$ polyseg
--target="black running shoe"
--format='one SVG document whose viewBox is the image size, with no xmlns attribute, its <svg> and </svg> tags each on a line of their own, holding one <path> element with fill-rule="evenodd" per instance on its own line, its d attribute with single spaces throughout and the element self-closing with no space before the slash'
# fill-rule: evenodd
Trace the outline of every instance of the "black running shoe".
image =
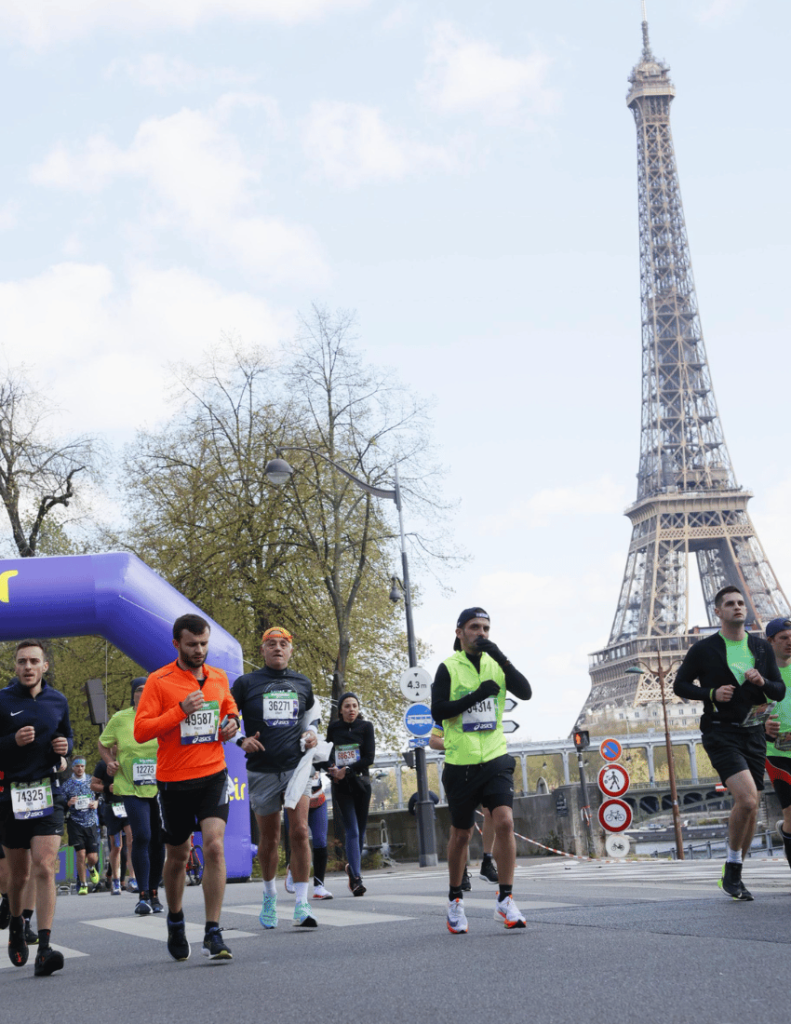
<svg viewBox="0 0 791 1024">
<path fill-rule="evenodd" d="M 363 883 L 362 879 L 359 875 L 352 878 L 350 886 L 352 893 L 354 897 L 360 897 L 364 895 L 367 890 Z"/>
<path fill-rule="evenodd" d="M 7 895 L 3 895 L 0 901 L 0 930 L 4 930 L 9 927 L 10 919 L 10 907 L 9 900 Z"/>
<path fill-rule="evenodd" d="M 746 889 L 741 880 L 742 864 L 726 862 L 723 867 L 722 876 L 718 884 L 725 894 L 738 901 L 752 901 L 753 897 Z"/>
<path fill-rule="evenodd" d="M 31 928 L 30 922 L 26 918 L 25 925 L 25 939 L 28 945 L 37 945 L 39 941 L 38 933 Z"/>
<path fill-rule="evenodd" d="M 184 920 L 177 922 L 172 922 L 168 916 L 167 921 L 168 936 L 167 943 L 168 954 L 176 961 L 185 961 L 190 958 L 191 948 L 186 936 Z"/>
<path fill-rule="evenodd" d="M 461 885 L 461 889 L 466 892 L 471 891 L 471 879 L 467 867 L 465 867 L 464 873 Z"/>
<path fill-rule="evenodd" d="M 38 951 L 34 964 L 34 974 L 37 976 L 48 976 L 59 970 L 63 969 L 64 965 L 64 958 L 62 953 L 49 947 Z"/>
<path fill-rule="evenodd" d="M 496 867 L 492 859 L 490 858 L 486 858 L 482 860 L 479 872 L 479 877 L 483 880 L 491 884 L 499 885 L 499 880 Z"/>
<path fill-rule="evenodd" d="M 27 963 L 29 954 L 27 942 L 25 940 L 24 929 L 16 930 L 12 928 L 9 933 L 8 951 L 9 959 L 14 966 L 21 967 Z"/>
<path fill-rule="evenodd" d="M 152 894 L 148 902 L 154 914 L 162 913 L 164 910 L 164 906 L 160 901 L 158 895 Z"/>
<path fill-rule="evenodd" d="M 203 942 L 202 951 L 202 955 L 214 960 L 229 960 L 233 958 L 230 950 L 224 942 L 219 928 L 214 928 L 206 933 Z"/>
</svg>

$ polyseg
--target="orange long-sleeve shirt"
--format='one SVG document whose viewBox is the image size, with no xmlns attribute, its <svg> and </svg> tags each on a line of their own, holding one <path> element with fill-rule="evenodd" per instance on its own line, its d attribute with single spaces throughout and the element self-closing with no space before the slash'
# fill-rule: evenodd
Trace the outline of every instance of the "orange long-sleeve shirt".
<svg viewBox="0 0 791 1024">
<path fill-rule="evenodd" d="M 187 717 L 178 705 L 200 685 L 193 674 L 181 668 L 176 660 L 148 676 L 135 717 L 134 730 L 135 739 L 142 743 L 157 737 L 158 747 L 156 777 L 163 782 L 185 781 L 206 777 L 221 771 L 226 765 L 222 741 L 216 740 L 200 743 L 182 744 L 181 724 Z M 202 690 L 205 701 L 218 701 L 220 722 L 226 716 L 239 716 L 238 708 L 230 692 L 227 676 L 222 670 L 203 664 L 205 680 Z"/>
</svg>

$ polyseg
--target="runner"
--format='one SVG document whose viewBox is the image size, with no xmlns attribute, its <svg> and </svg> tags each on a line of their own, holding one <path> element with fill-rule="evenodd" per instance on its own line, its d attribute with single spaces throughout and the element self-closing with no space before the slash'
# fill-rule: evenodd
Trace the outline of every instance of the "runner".
<svg viewBox="0 0 791 1024">
<path fill-rule="evenodd" d="M 137 891 L 129 886 L 134 879 L 134 870 L 131 859 L 131 852 L 133 847 L 131 830 L 122 797 L 115 797 L 112 788 L 114 781 L 113 777 L 108 771 L 108 766 L 104 760 L 99 760 L 94 767 L 91 783 L 92 791 L 101 797 L 99 811 L 100 821 L 105 828 L 109 851 L 109 863 L 106 869 L 111 895 L 122 895 L 122 864 L 124 839 L 126 843 L 127 892 Z"/>
<path fill-rule="evenodd" d="M 777 824 L 783 843 L 786 857 L 791 867 L 791 619 L 779 617 L 767 623 L 765 634 L 775 654 L 780 674 L 786 686 L 786 695 L 775 709 L 765 728 L 768 735 L 766 754 L 766 769 L 782 808 L 784 818 Z"/>
<path fill-rule="evenodd" d="M 431 710 L 434 720 L 443 724 L 446 754 L 442 779 L 451 816 L 451 833 L 448 846 L 449 892 L 447 927 L 452 934 L 466 933 L 468 929 L 461 888 L 476 807 L 479 803 L 491 810 L 498 853 L 498 893 L 493 916 L 509 929 L 526 927 L 526 922 L 513 899 L 512 893 L 516 854 L 513 821 L 513 773 L 516 761 L 508 754 L 502 723 L 506 689 L 519 699 L 530 699 L 532 691 L 529 683 L 489 638 L 490 616 L 481 607 L 464 609 L 457 621 L 454 654 L 438 667 L 433 686 Z"/>
<path fill-rule="evenodd" d="M 371 797 L 371 785 L 369 769 L 375 758 L 375 740 L 373 724 L 363 719 L 358 698 L 353 692 L 345 692 L 338 703 L 339 718 L 329 724 L 326 739 L 334 745 L 331 757 L 332 763 L 328 770 L 332 783 L 333 812 L 341 815 L 344 827 L 347 862 L 345 868 L 348 878 L 348 886 L 354 897 L 361 897 L 367 891 L 361 876 L 361 855 L 365 842 L 367 821 Z"/>
<path fill-rule="evenodd" d="M 88 894 L 88 875 L 92 885 L 96 886 L 100 880 L 97 868 L 99 843 L 98 799 L 91 789 L 90 777 L 86 775 L 86 759 L 81 755 L 72 760 L 72 776 L 62 785 L 62 793 L 67 805 L 69 816 L 67 821 L 69 845 L 74 848 L 78 881 L 78 895 Z"/>
<path fill-rule="evenodd" d="M 35 976 L 47 976 L 64 966 L 63 954 L 49 946 L 56 902 L 55 865 L 64 829 L 65 804 L 57 775 L 61 757 L 69 755 L 73 746 L 67 699 L 47 683 L 43 676 L 49 667 L 42 643 L 29 639 L 17 644 L 15 654 L 16 677 L 0 694 L 0 766 L 3 772 L 3 783 L 0 789 L 0 829 L 9 872 L 9 957 L 13 966 L 22 967 L 29 960 L 23 913 L 24 888 L 32 872 L 36 880 L 36 908 L 39 941 L 34 967 Z"/>
<path fill-rule="evenodd" d="M 333 898 L 332 894 L 324 885 L 327 861 L 328 814 L 326 797 L 324 793 L 321 772 L 316 770 L 311 777 L 311 791 L 309 801 L 308 825 L 313 853 L 313 899 L 328 900 Z M 288 812 L 284 810 L 283 821 L 283 833 L 287 870 L 285 886 L 287 892 L 294 895 L 295 891 L 293 878 L 290 868 L 290 859 L 291 855 Z"/>
<path fill-rule="evenodd" d="M 264 885 L 260 923 L 267 931 L 278 926 L 276 876 L 279 856 L 280 822 L 286 789 L 304 750 L 314 749 L 318 742 L 312 685 L 306 677 L 288 668 L 293 651 L 292 634 L 280 627 L 272 627 L 263 634 L 260 650 L 265 663 L 263 668 L 239 677 L 233 684 L 233 695 L 242 713 L 246 735 L 236 740 L 246 755 L 249 797 L 259 832 L 258 854 Z M 295 894 L 293 926 L 314 929 L 318 923 L 308 902 L 308 892 L 311 858 L 308 830 L 308 817 L 311 783 L 309 778 L 294 810 L 288 809 L 291 849 L 291 865 Z"/>
<path fill-rule="evenodd" d="M 205 864 L 202 886 L 206 913 L 205 935 L 201 952 L 211 959 L 232 959 L 232 953 L 223 940 L 219 922 L 226 882 L 224 836 L 229 810 L 228 774 L 222 744 L 238 732 L 238 711 L 230 692 L 226 673 L 205 663 L 211 635 L 208 622 L 197 614 L 178 617 L 173 627 L 173 644 L 178 653 L 176 660 L 148 676 L 134 721 L 134 740 L 141 745 L 158 738 L 156 778 L 166 848 L 164 879 L 167 902 L 168 953 L 177 962 L 189 959 L 191 948 L 186 936 L 182 905 L 191 835 L 198 828 L 202 833 Z"/>
<path fill-rule="evenodd" d="M 164 861 L 164 849 L 156 786 L 157 743 L 155 739 L 142 744 L 136 741 L 134 735 L 135 716 L 146 681 L 145 676 L 131 680 L 131 707 L 118 712 L 111 717 L 98 741 L 99 753 L 113 777 L 113 794 L 121 798 L 133 836 L 132 855 L 135 876 L 139 887 L 139 899 L 134 911 L 138 915 L 161 913 L 164 909 L 158 897 L 158 888 Z"/>
</svg>

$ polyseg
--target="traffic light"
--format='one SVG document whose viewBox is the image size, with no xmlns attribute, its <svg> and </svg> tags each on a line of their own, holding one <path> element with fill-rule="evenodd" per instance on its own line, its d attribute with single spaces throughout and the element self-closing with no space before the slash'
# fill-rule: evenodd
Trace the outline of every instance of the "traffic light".
<svg viewBox="0 0 791 1024">
<path fill-rule="evenodd" d="M 85 703 L 88 708 L 90 720 L 93 725 L 97 725 L 104 726 L 108 721 L 106 697 L 101 679 L 90 679 L 84 684 L 83 689 L 88 699 Z"/>
<path fill-rule="evenodd" d="M 573 739 L 574 745 L 577 751 L 582 751 L 586 749 L 590 746 L 590 738 L 588 730 L 575 730 L 573 733 Z"/>
</svg>

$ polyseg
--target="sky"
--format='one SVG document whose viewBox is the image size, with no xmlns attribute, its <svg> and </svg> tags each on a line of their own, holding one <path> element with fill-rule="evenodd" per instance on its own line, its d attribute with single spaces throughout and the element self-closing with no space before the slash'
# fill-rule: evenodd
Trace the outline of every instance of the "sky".
<svg viewBox="0 0 791 1024">
<path fill-rule="evenodd" d="M 0 353 L 7 364 L 25 363 L 52 396 L 53 425 L 65 433 L 100 433 L 117 452 L 140 429 L 164 422 L 172 366 L 191 366 L 226 335 L 275 348 L 288 345 L 298 312 L 314 302 L 358 311 L 360 346 L 369 362 L 393 367 L 417 394 L 434 399 L 434 438 L 445 473 L 442 496 L 457 503 L 450 540 L 471 557 L 441 584 L 421 577 L 416 632 L 433 647 L 429 671 L 450 652 L 456 615 L 476 603 L 492 615 L 492 637 L 533 685 L 534 699 L 518 712 L 517 740 L 567 736 L 589 691 L 588 655 L 608 642 L 631 532 L 623 511 L 636 497 L 640 402 L 640 326 L 635 131 L 625 100 L 628 73 L 641 57 L 639 0 L 549 4 L 535 0 L 190 0 L 72 0 L 68 5 L 0 0 L 0 93 L 4 98 L 4 160 L 0 166 Z M 724 431 L 739 483 L 755 493 L 750 512 L 780 582 L 791 594 L 791 546 L 784 511 L 791 497 L 791 464 L 786 461 L 787 395 L 781 359 L 787 340 L 789 150 L 784 79 L 791 12 L 781 0 L 648 0 L 653 53 L 668 62 L 677 92 L 671 118 L 704 334 Z"/>
</svg>

